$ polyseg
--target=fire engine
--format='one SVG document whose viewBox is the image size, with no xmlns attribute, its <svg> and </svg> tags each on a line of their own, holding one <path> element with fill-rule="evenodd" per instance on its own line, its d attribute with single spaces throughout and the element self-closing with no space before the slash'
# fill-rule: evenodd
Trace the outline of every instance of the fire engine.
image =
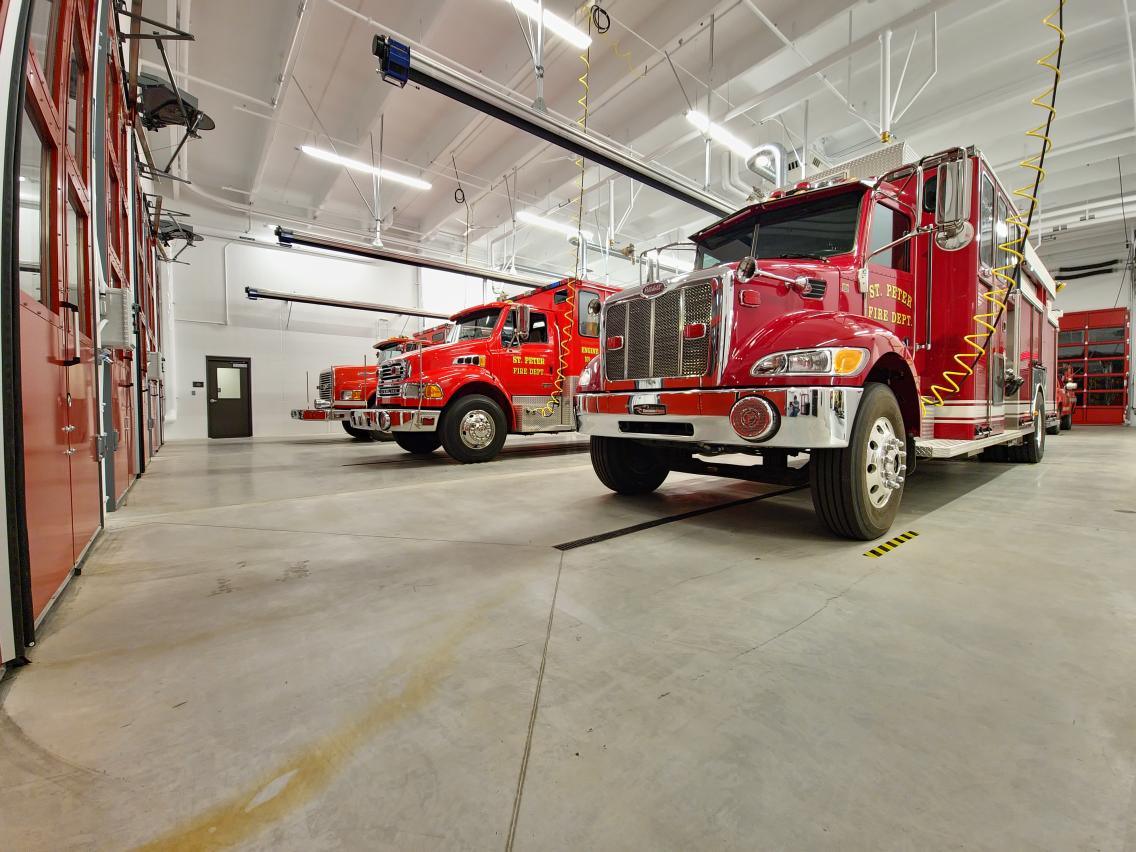
<svg viewBox="0 0 1136 852">
<path fill-rule="evenodd" d="M 576 378 L 586 363 L 599 353 L 599 305 L 617 290 L 608 286 L 567 278 L 508 301 L 497 301 L 466 309 L 454 315 L 446 343 L 390 358 L 379 367 L 378 403 L 373 407 L 350 412 L 353 428 L 390 433 L 401 448 L 412 453 L 431 453 L 441 445 L 452 458 L 464 463 L 485 462 L 498 456 L 507 435 L 568 431 L 576 429 L 572 404 Z"/>
<path fill-rule="evenodd" d="M 359 366 L 334 365 L 321 372 L 317 385 L 317 395 L 311 408 L 293 409 L 291 413 L 292 419 L 307 421 L 340 421 L 347 433 L 356 440 L 374 440 L 382 437 L 369 430 L 356 429 L 349 421 L 351 410 L 374 404 L 378 381 L 376 364 Z M 399 354 L 444 341 L 449 328 L 448 323 L 423 330 L 412 337 L 396 336 L 374 343 L 377 365 Z"/>
<path fill-rule="evenodd" d="M 740 210 L 694 235 L 695 271 L 664 280 L 656 274 L 606 300 L 601 311 L 600 354 L 586 366 L 575 395 L 580 431 L 588 435 L 594 471 L 607 487 L 621 494 L 643 494 L 659 487 L 671 471 L 730 476 L 756 481 L 810 486 L 815 509 L 826 526 L 839 536 L 864 540 L 881 537 L 892 524 L 916 460 L 984 455 L 989 460 L 1038 462 L 1044 451 L 1047 426 L 1056 421 L 1056 283 L 1019 232 L 1011 195 L 976 148 L 953 148 L 912 162 L 883 150 Z M 721 463 L 712 457 L 738 454 L 758 458 L 747 464 Z"/>
<path fill-rule="evenodd" d="M 1057 407 L 1059 415 L 1058 431 L 1066 431 L 1072 428 L 1073 417 L 1076 411 L 1077 391 L 1078 387 L 1073 369 L 1069 367 L 1064 372 L 1057 385 Z M 1049 434 L 1057 433 L 1051 426 Z"/>
</svg>

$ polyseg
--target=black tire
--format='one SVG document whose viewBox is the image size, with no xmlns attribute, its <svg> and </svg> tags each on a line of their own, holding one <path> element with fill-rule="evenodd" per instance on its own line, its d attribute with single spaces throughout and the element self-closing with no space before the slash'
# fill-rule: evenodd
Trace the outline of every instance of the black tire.
<svg viewBox="0 0 1136 852">
<path fill-rule="evenodd" d="M 590 456 L 595 473 L 602 483 L 611 490 L 622 495 L 640 495 L 653 492 L 665 481 L 670 471 L 662 455 L 651 446 L 629 439 L 598 436 L 591 436 L 590 441 Z"/>
<path fill-rule="evenodd" d="M 492 399 L 484 395 L 470 394 L 451 403 L 443 413 L 439 429 L 442 446 L 451 457 L 462 463 L 480 463 L 490 461 L 500 453 L 508 433 L 508 422 L 500 406 Z"/>
<path fill-rule="evenodd" d="M 848 448 L 812 450 L 809 467 L 811 491 L 815 509 L 824 524 L 837 536 L 859 540 L 869 540 L 881 537 L 889 530 L 897 514 L 902 497 L 903 482 L 893 489 L 879 482 L 888 467 L 898 467 L 900 463 L 898 451 L 907 447 L 904 423 L 897 400 L 888 386 L 870 382 L 865 388 L 853 427 Z M 887 465 L 878 464 L 882 455 L 886 459 Z"/>
<path fill-rule="evenodd" d="M 400 448 L 409 453 L 423 455 L 431 453 L 441 446 L 441 440 L 437 432 L 392 432 L 393 439 Z"/>
<path fill-rule="evenodd" d="M 349 420 L 342 420 L 341 423 L 346 433 L 352 438 L 357 441 L 369 442 L 377 439 L 376 434 L 370 430 L 359 429 L 353 426 Z"/>
<path fill-rule="evenodd" d="M 1026 437 L 1020 445 L 1008 447 L 1009 460 L 1013 462 L 1035 464 L 1041 461 L 1044 455 L 1047 430 L 1045 426 L 1045 403 L 1043 393 L 1039 391 L 1035 398 L 1034 409 L 1034 428 L 1032 434 Z"/>
<path fill-rule="evenodd" d="M 1010 461 L 1009 452 L 1009 448 L 1004 445 L 996 445 L 987 448 L 982 451 L 979 457 L 982 462 L 1003 463 Z"/>
<path fill-rule="evenodd" d="M 1059 423 L 1055 423 L 1046 426 L 1046 433 L 1049 435 L 1055 435 L 1059 434 L 1060 428 Z"/>
<path fill-rule="evenodd" d="M 1060 431 L 1069 431 L 1072 427 L 1072 413 L 1060 416 Z"/>
</svg>

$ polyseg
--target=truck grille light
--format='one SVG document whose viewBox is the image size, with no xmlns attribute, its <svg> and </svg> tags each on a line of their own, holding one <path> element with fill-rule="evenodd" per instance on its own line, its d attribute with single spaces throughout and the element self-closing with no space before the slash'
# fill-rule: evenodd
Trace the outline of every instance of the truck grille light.
<svg viewBox="0 0 1136 852">
<path fill-rule="evenodd" d="M 617 336 L 608 337 L 605 344 L 607 350 L 612 351 L 617 351 L 622 349 L 624 344 L 624 340 L 622 336 Z"/>
<path fill-rule="evenodd" d="M 761 305 L 761 297 L 759 291 L 750 289 L 741 289 L 739 292 L 739 301 L 741 305 L 749 307 L 756 307 Z"/>
<path fill-rule="evenodd" d="M 683 331 L 683 337 L 687 340 L 696 340 L 705 337 L 707 332 L 707 327 L 706 323 L 697 322 L 699 323 L 690 323 L 684 326 Z"/>
<path fill-rule="evenodd" d="M 748 441 L 760 441 L 771 437 L 778 427 L 778 414 L 770 402 L 762 397 L 750 396 L 738 400 L 731 409 L 730 416 L 731 426 L 738 435 Z"/>
</svg>

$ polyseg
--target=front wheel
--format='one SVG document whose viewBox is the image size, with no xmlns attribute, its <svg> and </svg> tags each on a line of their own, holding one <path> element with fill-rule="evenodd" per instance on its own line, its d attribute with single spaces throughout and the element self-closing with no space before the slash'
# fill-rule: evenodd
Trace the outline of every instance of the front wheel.
<svg viewBox="0 0 1136 852">
<path fill-rule="evenodd" d="M 815 510 L 823 522 L 834 534 L 850 539 L 869 540 L 881 537 L 889 530 L 899 509 L 906 475 L 907 444 L 902 416 L 894 393 L 885 384 L 871 383 L 865 387 L 847 448 L 820 449 L 811 451 L 810 484 Z"/>
<path fill-rule="evenodd" d="M 431 453 L 441 445 L 440 438 L 436 432 L 392 432 L 393 439 L 400 448 L 409 453 L 422 455 Z"/>
<path fill-rule="evenodd" d="M 471 394 L 454 401 L 444 412 L 439 429 L 442 446 L 451 457 L 462 463 L 479 463 L 493 460 L 500 452 L 507 436 L 508 426 L 503 410 L 495 401 L 485 395 Z"/>
<path fill-rule="evenodd" d="M 1072 427 L 1072 413 L 1061 415 L 1060 422 L 1060 431 L 1069 431 Z"/>
<path fill-rule="evenodd" d="M 376 440 L 376 435 L 370 430 L 366 430 L 355 427 L 347 420 L 342 420 L 341 423 L 346 433 L 355 440 L 360 441 L 371 441 Z"/>
<path fill-rule="evenodd" d="M 593 435 L 590 439 L 590 456 L 595 473 L 602 483 L 614 492 L 625 495 L 642 495 L 656 490 L 669 475 L 669 468 L 659 453 L 653 448 L 633 440 Z"/>
</svg>

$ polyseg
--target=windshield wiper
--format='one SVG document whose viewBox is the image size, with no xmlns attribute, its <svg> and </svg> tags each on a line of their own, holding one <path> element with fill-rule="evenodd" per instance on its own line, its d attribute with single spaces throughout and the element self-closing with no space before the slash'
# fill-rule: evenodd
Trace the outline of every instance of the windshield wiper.
<svg viewBox="0 0 1136 852">
<path fill-rule="evenodd" d="M 815 253 L 797 252 L 779 255 L 762 255 L 762 259 L 812 259 L 824 261 L 828 260 L 830 256 Z"/>
</svg>

